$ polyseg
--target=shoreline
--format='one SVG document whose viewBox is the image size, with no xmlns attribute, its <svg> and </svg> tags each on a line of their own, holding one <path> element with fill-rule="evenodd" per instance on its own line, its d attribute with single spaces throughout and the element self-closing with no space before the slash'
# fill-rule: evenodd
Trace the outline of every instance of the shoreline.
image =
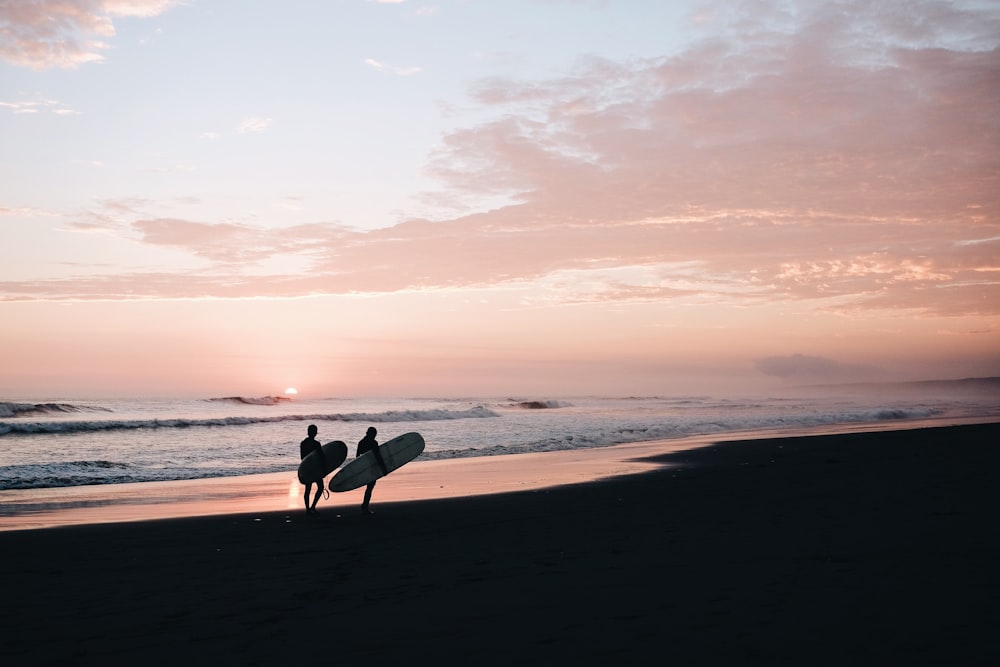
<svg viewBox="0 0 1000 667">
<path fill-rule="evenodd" d="M 922 428 L 932 426 L 989 423 L 996 419 L 985 418 L 935 419 L 902 422 L 825 425 L 808 428 L 761 429 L 629 443 L 585 449 L 434 460 L 419 460 L 409 463 L 377 486 L 374 502 L 394 502 L 465 497 L 515 491 L 528 491 L 644 471 L 657 466 L 640 460 L 672 451 L 701 448 L 721 442 L 777 437 L 804 437 L 809 435 Z M 298 482 L 294 468 L 288 472 L 169 481 L 9 490 L 0 491 L 0 534 L 7 531 L 204 516 L 303 510 L 303 486 Z M 318 506 L 338 513 L 360 503 L 362 489 L 344 493 L 329 493 Z"/>
<path fill-rule="evenodd" d="M 761 429 L 629 443 L 585 449 L 434 460 L 415 460 L 378 483 L 372 503 L 433 500 L 536 490 L 649 471 L 664 465 L 648 461 L 666 453 L 708 447 L 720 443 L 776 438 L 795 438 L 846 433 L 879 432 L 995 422 L 996 418 L 967 418 L 959 419 L 932 419 L 897 422 L 824 425 L 809 428 Z M 186 480 L 0 491 L 0 534 L 9 531 L 206 516 L 271 512 L 295 513 L 304 509 L 302 486 L 292 468 L 289 472 Z M 331 493 L 319 502 L 319 509 L 337 513 L 348 512 L 359 504 L 364 489 L 343 493 Z"/>
</svg>

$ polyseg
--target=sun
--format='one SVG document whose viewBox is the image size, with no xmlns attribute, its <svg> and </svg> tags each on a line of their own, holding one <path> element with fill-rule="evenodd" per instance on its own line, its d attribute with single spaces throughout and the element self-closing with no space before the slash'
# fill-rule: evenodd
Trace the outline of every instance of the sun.
<svg viewBox="0 0 1000 667">
<path fill-rule="evenodd" d="M 284 393 L 287 395 L 295 395 L 298 393 L 297 389 L 293 387 L 290 387 L 286 389 Z"/>
</svg>

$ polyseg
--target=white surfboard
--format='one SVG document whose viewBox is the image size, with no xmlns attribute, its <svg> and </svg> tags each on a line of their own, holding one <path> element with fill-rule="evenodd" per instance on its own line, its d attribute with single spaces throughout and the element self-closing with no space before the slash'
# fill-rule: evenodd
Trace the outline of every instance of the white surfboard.
<svg viewBox="0 0 1000 667">
<path fill-rule="evenodd" d="M 321 445 L 325 462 L 325 468 L 314 451 L 309 454 L 300 462 L 298 470 L 298 479 L 303 484 L 321 482 L 323 478 L 337 468 L 347 459 L 348 449 L 345 442 L 337 440 Z"/>
<path fill-rule="evenodd" d="M 345 465 L 329 482 L 329 490 L 336 492 L 344 492 L 364 486 L 384 475 L 372 451 L 368 451 Z M 388 472 L 392 472 L 415 458 L 424 450 L 424 440 L 419 433 L 411 432 L 394 438 L 382 444 L 378 448 Z"/>
</svg>

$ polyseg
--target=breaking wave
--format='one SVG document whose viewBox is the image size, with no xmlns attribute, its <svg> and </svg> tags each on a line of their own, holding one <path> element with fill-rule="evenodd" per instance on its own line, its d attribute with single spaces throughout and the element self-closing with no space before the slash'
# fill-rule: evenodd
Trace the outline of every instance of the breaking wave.
<svg viewBox="0 0 1000 667">
<path fill-rule="evenodd" d="M 0 402 L 0 418 L 16 418 L 55 414 L 64 414 L 86 412 L 112 412 L 107 408 L 92 406 L 81 406 L 63 403 L 28 403 Z"/>
<path fill-rule="evenodd" d="M 366 413 L 283 415 L 266 417 L 247 416 L 210 418 L 146 419 L 130 420 L 98 420 L 72 421 L 0 422 L 0 436 L 11 434 L 60 434 L 105 431 L 118 431 L 144 429 L 177 429 L 203 427 L 245 426 L 255 424 L 287 422 L 359 422 L 379 423 L 433 421 L 498 417 L 497 413 L 482 406 L 464 410 L 407 410 Z"/>
<path fill-rule="evenodd" d="M 554 409 L 559 408 L 572 407 L 571 403 L 554 400 L 529 400 L 509 399 L 510 403 L 506 407 L 520 408 L 525 409 Z"/>
<path fill-rule="evenodd" d="M 277 405 L 282 403 L 291 401 L 291 397 L 275 396 L 267 396 L 254 398 L 236 396 L 232 397 L 226 397 L 206 399 L 210 402 L 214 402 L 233 403 L 251 405 Z"/>
<path fill-rule="evenodd" d="M 746 415 L 712 420 L 703 418 L 654 420 L 633 426 L 613 426 L 605 429 L 597 428 L 582 434 L 555 435 L 547 438 L 516 443 L 490 444 L 474 447 L 459 447 L 425 450 L 420 457 L 426 460 L 433 460 L 599 448 L 625 443 L 676 439 L 690 436 L 770 429 L 797 429 L 840 424 L 869 424 L 887 421 L 902 421 L 934 418 L 943 411 L 933 408 L 876 408 L 853 411 L 818 412 L 795 415 Z"/>
</svg>

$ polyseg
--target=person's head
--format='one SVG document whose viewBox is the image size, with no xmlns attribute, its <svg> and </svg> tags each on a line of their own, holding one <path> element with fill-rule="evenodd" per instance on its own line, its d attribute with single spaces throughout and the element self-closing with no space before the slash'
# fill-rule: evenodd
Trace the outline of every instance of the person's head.
<svg viewBox="0 0 1000 667">
<path fill-rule="evenodd" d="M 312 424 L 308 426 L 307 431 L 309 437 L 314 437 L 316 436 L 318 432 L 318 428 L 316 425 Z"/>
<path fill-rule="evenodd" d="M 373 437 L 377 434 L 377 432 L 376 428 L 372 427 L 368 427 L 367 431 L 367 435 Z"/>
</svg>

